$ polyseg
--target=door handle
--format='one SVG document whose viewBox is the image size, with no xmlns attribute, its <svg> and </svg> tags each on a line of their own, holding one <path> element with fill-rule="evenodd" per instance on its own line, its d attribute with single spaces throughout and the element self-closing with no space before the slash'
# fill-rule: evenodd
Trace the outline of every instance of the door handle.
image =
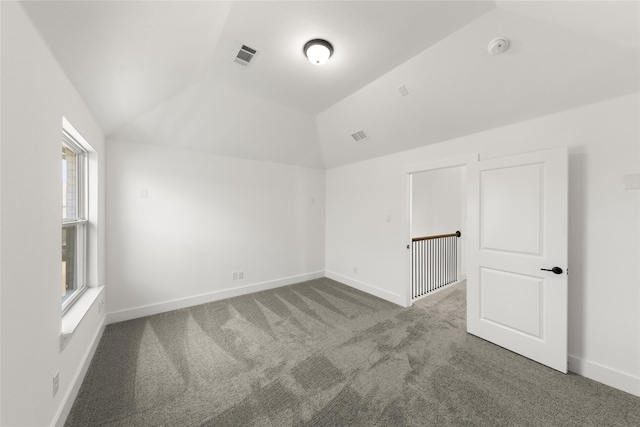
<svg viewBox="0 0 640 427">
<path fill-rule="evenodd" d="M 556 274 L 561 274 L 563 273 L 563 269 L 559 267 L 552 267 L 554 268 L 550 269 L 541 268 L 542 271 L 550 271 Z"/>
</svg>

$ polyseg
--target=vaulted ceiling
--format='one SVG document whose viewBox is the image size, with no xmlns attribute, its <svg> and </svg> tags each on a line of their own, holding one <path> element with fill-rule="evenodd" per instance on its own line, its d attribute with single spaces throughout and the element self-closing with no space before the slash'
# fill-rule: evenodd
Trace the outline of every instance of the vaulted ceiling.
<svg viewBox="0 0 640 427">
<path fill-rule="evenodd" d="M 321 168 L 329 168 L 448 139 L 544 115 L 640 90 L 640 2 L 610 1 L 526 2 L 456 1 L 22 1 L 23 6 L 107 136 L 121 140 L 206 151 L 224 155 Z M 308 62 L 301 49 L 312 38 L 327 38 L 336 49 L 331 59 L 321 67 Z M 233 59 L 243 43 L 260 51 L 249 68 L 236 64 Z M 499 35 L 509 37 L 512 46 L 504 53 L 493 57 L 487 51 L 488 42 Z M 350 134 L 362 129 L 371 137 L 356 144 Z M 410 94 L 403 97 L 397 90 L 403 84 Z"/>
</svg>

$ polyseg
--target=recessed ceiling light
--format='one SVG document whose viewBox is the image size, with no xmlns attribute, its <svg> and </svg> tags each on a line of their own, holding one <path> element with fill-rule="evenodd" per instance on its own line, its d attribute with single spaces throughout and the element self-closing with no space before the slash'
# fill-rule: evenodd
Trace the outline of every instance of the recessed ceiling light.
<svg viewBox="0 0 640 427">
<path fill-rule="evenodd" d="M 331 56 L 333 52 L 333 47 L 328 41 L 320 39 L 315 39 L 306 43 L 303 50 L 309 61 L 315 65 L 321 65 L 325 63 Z"/>
</svg>

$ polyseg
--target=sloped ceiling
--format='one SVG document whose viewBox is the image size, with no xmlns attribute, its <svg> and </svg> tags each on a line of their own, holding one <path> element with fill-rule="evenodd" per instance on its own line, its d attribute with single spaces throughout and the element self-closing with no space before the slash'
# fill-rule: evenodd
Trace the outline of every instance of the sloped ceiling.
<svg viewBox="0 0 640 427">
<path fill-rule="evenodd" d="M 328 168 L 453 138 L 640 90 L 640 8 L 638 2 L 362 1 L 235 1 L 28 1 L 21 3 L 109 138 L 213 152 L 218 154 L 319 168 Z M 335 53 L 325 66 L 310 65 L 302 53 L 304 43 L 313 38 L 325 38 L 334 45 Z M 250 68 L 234 64 L 235 53 L 243 43 L 261 51 Z M 499 35 L 511 39 L 511 49 L 495 58 L 486 52 L 488 42 Z M 363 128 L 372 138 L 360 143 L 353 142 L 350 134 Z M 396 87 L 405 84 L 410 94 L 402 98 Z"/>
</svg>

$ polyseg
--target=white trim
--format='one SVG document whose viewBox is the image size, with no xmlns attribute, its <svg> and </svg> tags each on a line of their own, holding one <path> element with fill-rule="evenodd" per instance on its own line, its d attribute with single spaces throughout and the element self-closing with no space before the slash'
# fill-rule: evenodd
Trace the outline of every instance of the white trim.
<svg viewBox="0 0 640 427">
<path fill-rule="evenodd" d="M 447 158 L 427 163 L 409 166 L 404 168 L 405 174 L 410 174 L 434 170 L 465 166 L 472 162 L 477 161 L 479 154 L 473 154 L 448 158 Z"/>
<path fill-rule="evenodd" d="M 330 279 L 338 281 L 344 284 L 367 293 L 378 297 L 406 308 L 403 295 L 392 293 L 369 284 L 352 279 L 330 271 L 326 271 L 326 277 Z"/>
<path fill-rule="evenodd" d="M 79 391 L 81 385 L 87 372 L 101 338 L 105 329 L 106 324 L 105 319 L 103 319 L 93 338 L 92 342 L 81 362 L 80 366 L 71 382 L 71 386 L 63 398 L 60 406 L 54 417 L 52 427 L 62 427 L 64 425 Z"/>
<path fill-rule="evenodd" d="M 82 293 L 62 315 L 60 342 L 60 351 L 63 351 L 70 340 L 81 321 L 104 290 L 104 286 L 100 286 L 98 287 L 84 287 Z"/>
<path fill-rule="evenodd" d="M 179 299 L 153 304 L 107 313 L 107 324 L 119 322 L 161 313 L 216 301 L 224 299 L 253 293 L 276 288 L 306 281 L 325 277 L 324 271 L 316 272 L 259 283 L 247 285 Z"/>
<path fill-rule="evenodd" d="M 74 140 L 75 143 L 80 145 L 85 151 L 92 152 L 96 152 L 91 145 L 75 128 L 63 115 L 62 120 L 62 125 L 63 131 L 67 133 L 67 136 Z"/>
<path fill-rule="evenodd" d="M 62 227 L 69 227 L 88 224 L 88 220 L 86 219 L 72 219 L 68 220 L 64 219 L 62 221 Z"/>
<path fill-rule="evenodd" d="M 576 357 L 568 354 L 568 367 L 569 371 L 617 389 L 631 394 L 640 397 L 640 378 L 597 363 Z"/>
</svg>

